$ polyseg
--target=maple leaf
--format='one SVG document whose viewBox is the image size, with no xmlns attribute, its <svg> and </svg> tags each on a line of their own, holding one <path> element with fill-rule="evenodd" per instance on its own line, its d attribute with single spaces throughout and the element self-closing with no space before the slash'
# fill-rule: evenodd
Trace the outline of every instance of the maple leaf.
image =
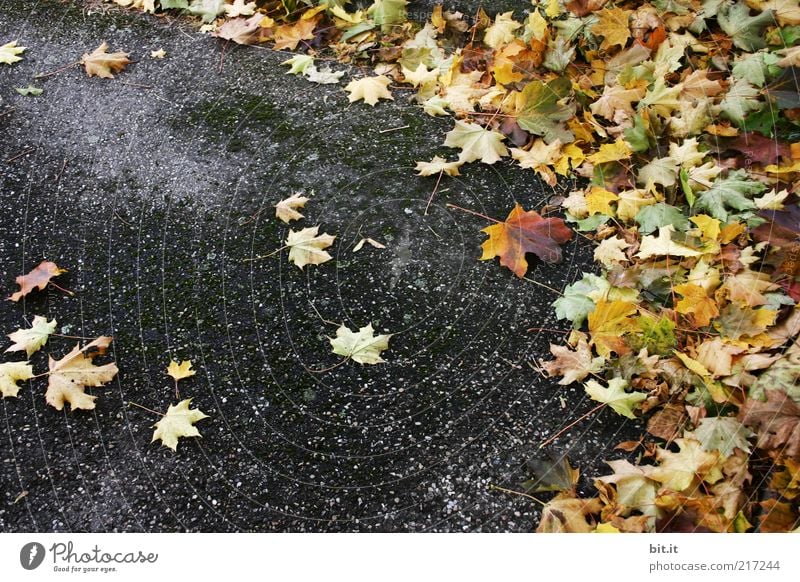
<svg viewBox="0 0 800 582">
<path fill-rule="evenodd" d="M 91 53 L 85 53 L 80 62 L 84 67 L 86 72 L 89 77 L 96 76 L 103 78 L 114 78 L 113 73 L 117 73 L 125 69 L 130 62 L 128 53 L 122 52 L 108 53 L 108 44 L 104 42 Z"/>
<path fill-rule="evenodd" d="M 692 314 L 695 325 L 699 327 L 703 327 L 708 326 L 713 318 L 719 315 L 718 307 L 715 301 L 709 297 L 705 289 L 697 285 L 689 283 L 685 283 L 674 287 L 674 291 L 684 297 L 676 303 L 675 309 L 678 313 L 686 315 Z"/>
<path fill-rule="evenodd" d="M 739 410 L 739 418 L 742 424 L 754 428 L 758 434 L 757 447 L 766 450 L 774 450 L 795 460 L 800 460 L 800 407 L 782 390 L 766 389 L 766 403 L 748 398 Z"/>
<path fill-rule="evenodd" d="M 758 377 L 754 384 L 749 387 L 749 397 L 755 400 L 764 400 L 766 397 L 765 390 L 770 389 L 782 390 L 796 402 L 800 404 L 800 344 L 794 342 L 787 350 Z"/>
<path fill-rule="evenodd" d="M 548 144 L 558 139 L 563 143 L 568 143 L 574 140 L 574 134 L 560 123 L 573 117 L 575 113 L 575 104 L 564 105 L 560 101 L 571 94 L 571 81 L 565 77 L 559 77 L 545 84 L 537 80 L 529 82 L 519 95 L 520 106 L 518 107 L 517 122 L 521 128 L 533 134 L 542 136 Z"/>
<path fill-rule="evenodd" d="M 49 381 L 47 390 L 45 395 L 47 403 L 58 410 L 62 410 L 66 401 L 70 405 L 72 410 L 80 409 L 89 410 L 94 409 L 96 397 L 87 395 L 84 391 L 87 386 L 92 387 L 100 386 L 112 380 L 119 370 L 114 363 L 97 366 L 93 365 L 93 358 L 98 354 L 103 354 L 112 341 L 112 337 L 100 336 L 81 349 L 79 344 L 59 361 L 49 357 Z"/>
<path fill-rule="evenodd" d="M 749 307 L 742 307 L 735 304 L 730 304 L 725 306 L 715 320 L 714 325 L 726 339 L 739 340 L 744 337 L 754 337 L 764 332 L 774 322 L 777 312 L 769 309 L 753 309 Z"/>
<path fill-rule="evenodd" d="M 718 416 L 703 418 L 694 432 L 694 436 L 701 444 L 703 449 L 707 451 L 718 451 L 724 457 L 729 457 L 737 448 L 746 453 L 750 453 L 750 446 L 748 439 L 756 435 L 735 418 Z"/>
<path fill-rule="evenodd" d="M 625 353 L 627 349 L 622 337 L 625 333 L 639 329 L 635 321 L 630 317 L 638 311 L 636 305 L 626 301 L 610 301 L 602 300 L 597 302 L 594 310 L 588 314 L 588 326 L 591 333 L 592 341 L 596 348 L 599 355 L 607 358 L 612 351 L 620 354 Z"/>
<path fill-rule="evenodd" d="M 175 451 L 177 451 L 178 439 L 182 437 L 201 437 L 199 430 L 193 425 L 197 422 L 209 417 L 198 409 L 190 409 L 189 407 L 192 399 L 185 399 L 174 405 L 169 406 L 166 414 L 158 422 L 153 425 L 155 429 L 151 442 L 161 440 L 163 445 Z"/>
<path fill-rule="evenodd" d="M 586 200 L 586 205 L 589 215 L 601 214 L 613 217 L 615 213 L 610 203 L 618 201 L 619 197 L 615 194 L 603 188 L 594 185 L 585 196 Z"/>
<path fill-rule="evenodd" d="M 594 251 L 594 260 L 609 268 L 616 264 L 629 260 L 623 251 L 631 245 L 624 240 L 615 236 L 603 240 Z"/>
<path fill-rule="evenodd" d="M 391 334 L 375 335 L 371 323 L 366 326 L 362 327 L 356 332 L 350 330 L 347 326 L 343 325 L 337 329 L 336 338 L 329 338 L 334 353 L 345 357 L 362 364 L 374 364 L 383 363 L 380 353 L 388 348 Z"/>
<path fill-rule="evenodd" d="M 291 261 L 301 269 L 307 264 L 311 264 L 315 265 L 324 263 L 333 257 L 323 249 L 330 247 L 333 243 L 336 237 L 328 234 L 318 235 L 319 226 L 306 228 L 297 232 L 290 230 L 285 245 L 290 248 L 289 259 Z"/>
<path fill-rule="evenodd" d="M 458 120 L 454 128 L 447 133 L 444 145 L 448 147 L 460 148 L 462 150 L 459 159 L 459 163 L 467 163 L 478 160 L 486 164 L 493 164 L 508 154 L 508 150 L 502 142 L 505 138 L 504 134 L 489 130 L 477 124 Z"/>
<path fill-rule="evenodd" d="M 562 255 L 560 245 L 572 239 L 572 232 L 559 217 L 543 218 L 534 210 L 525 211 L 518 202 L 505 220 L 481 230 L 490 236 L 482 245 L 483 253 L 479 260 L 489 260 L 499 256 L 501 265 L 508 267 L 521 279 L 526 274 L 528 265 L 525 255 L 531 251 L 541 259 L 549 263 L 560 262 Z"/>
<path fill-rule="evenodd" d="M 604 387 L 598 382 L 594 380 L 589 380 L 584 386 L 587 395 L 594 400 L 607 405 L 617 413 L 630 419 L 637 419 L 632 409 L 647 398 L 646 394 L 639 392 L 626 392 L 625 389 L 629 385 L 626 381 L 620 378 L 613 378 L 608 381 L 608 387 Z"/>
<path fill-rule="evenodd" d="M 526 468 L 532 473 L 532 478 L 523 483 L 523 490 L 528 493 L 534 493 L 552 491 L 572 491 L 579 480 L 580 471 L 571 466 L 566 456 L 558 457 L 549 453 L 547 457 L 533 457 L 525 461 Z"/>
<path fill-rule="evenodd" d="M 167 374 L 173 378 L 177 382 L 182 379 L 196 375 L 196 371 L 192 369 L 192 361 L 182 361 L 179 363 L 173 360 L 172 360 L 168 366 L 167 370 Z"/>
<path fill-rule="evenodd" d="M 631 35 L 628 20 L 633 11 L 615 8 L 604 8 L 596 13 L 598 19 L 591 30 L 594 34 L 603 36 L 603 41 L 600 46 L 601 50 L 608 50 L 616 46 L 624 47 Z"/>
<path fill-rule="evenodd" d="M 308 68 L 314 65 L 314 58 L 308 55 L 298 54 L 291 58 L 280 63 L 282 65 L 288 65 L 292 68 L 285 74 L 304 74 Z"/>
<path fill-rule="evenodd" d="M 598 164 L 623 160 L 630 158 L 633 152 L 627 142 L 622 139 L 617 139 L 615 142 L 601 145 L 597 152 L 587 157 L 587 160 L 593 164 Z"/>
<path fill-rule="evenodd" d="M 440 72 L 436 69 L 432 70 L 428 70 L 424 63 L 421 61 L 414 71 L 404 67 L 402 71 L 405 81 L 409 83 L 414 87 L 430 85 L 434 84 L 437 80 Z"/>
<path fill-rule="evenodd" d="M 55 332 L 57 323 L 55 319 L 49 322 L 45 317 L 35 316 L 30 328 L 26 329 L 19 329 L 8 336 L 14 344 L 6 350 L 6 352 L 25 351 L 28 357 L 45 345 L 50 335 Z"/>
<path fill-rule="evenodd" d="M 436 175 L 443 173 L 452 176 L 460 176 L 459 169 L 463 162 L 459 161 L 448 162 L 444 159 L 438 156 L 435 156 L 430 162 L 418 161 L 415 168 L 418 176 L 427 176 Z"/>
<path fill-rule="evenodd" d="M 18 46 L 16 41 L 10 41 L 0 47 L 0 63 L 7 64 L 12 64 L 21 61 L 23 57 L 17 56 L 24 52 L 27 47 Z"/>
<path fill-rule="evenodd" d="M 698 485 L 701 480 L 711 484 L 715 483 L 723 478 L 720 455 L 717 451 L 708 452 L 703 450 L 701 443 L 697 439 L 679 438 L 674 441 L 678 446 L 681 452 L 675 453 L 659 447 L 656 451 L 656 459 L 661 463 L 648 471 L 648 476 L 661 483 L 667 488 L 677 492 L 685 491 Z"/>
<path fill-rule="evenodd" d="M 702 255 L 702 251 L 687 246 L 673 241 L 671 236 L 675 229 L 670 225 L 660 227 L 658 237 L 648 235 L 643 237 L 640 245 L 640 249 L 636 256 L 641 259 L 647 259 L 656 256 L 663 256 L 694 257 Z"/>
<path fill-rule="evenodd" d="M 568 385 L 574 382 L 581 381 L 589 375 L 599 373 L 604 366 L 605 358 L 601 357 L 594 357 L 585 337 L 580 337 L 574 351 L 568 347 L 550 344 L 550 351 L 556 359 L 548 362 L 542 362 L 542 366 L 549 376 L 564 376 L 557 384 Z"/>
<path fill-rule="evenodd" d="M 7 299 L 16 302 L 28 294 L 35 289 L 43 290 L 49 283 L 52 278 L 66 272 L 66 269 L 62 269 L 52 262 L 48 261 L 43 261 L 27 274 L 16 277 L 16 282 L 21 289 L 13 294 Z"/>
<path fill-rule="evenodd" d="M 242 18 L 237 18 L 225 21 L 213 34 L 218 37 L 227 40 L 231 40 L 239 44 L 246 45 L 253 44 L 259 40 L 257 33 L 260 29 L 260 22 L 264 15 L 257 14 L 248 19 Z"/>
<path fill-rule="evenodd" d="M 234 0 L 233 4 L 224 6 L 225 13 L 228 18 L 234 18 L 240 16 L 250 16 L 254 14 L 257 7 L 256 2 L 246 2 L 246 0 Z"/>
<path fill-rule="evenodd" d="M 621 505 L 620 511 L 623 516 L 630 515 L 631 511 L 639 511 L 643 514 L 652 518 L 658 517 L 659 511 L 655 503 L 657 488 L 657 483 L 648 477 L 645 470 L 632 464 L 626 460 L 622 459 L 613 461 L 605 461 L 614 472 L 612 475 L 602 476 L 597 479 L 602 482 L 616 485 L 617 503 Z"/>
<path fill-rule="evenodd" d="M 221 14 L 225 11 L 225 0 L 193 0 L 189 6 L 183 8 L 190 13 L 201 17 L 202 21 L 205 23 L 211 23 Z M 163 0 L 162 1 L 162 8 L 163 6 Z"/>
<path fill-rule="evenodd" d="M 543 506 L 541 520 L 537 529 L 537 533 L 590 533 L 595 527 L 595 523 L 591 516 L 599 512 L 602 507 L 598 498 L 584 499 L 578 499 L 570 496 L 566 493 L 561 493 Z"/>
<path fill-rule="evenodd" d="M 317 23 L 317 18 L 311 19 L 299 19 L 296 23 L 280 25 L 275 29 L 274 36 L 275 43 L 274 50 L 285 50 L 283 49 L 295 50 L 301 41 L 314 39 L 314 29 Z"/>
<path fill-rule="evenodd" d="M 348 99 L 351 103 L 356 101 L 362 99 L 369 105 L 374 106 L 381 99 L 393 100 L 394 99 L 391 93 L 387 88 L 392 81 L 384 75 L 380 75 L 373 77 L 367 77 L 357 80 L 351 81 L 344 89 L 350 93 Z"/>
<path fill-rule="evenodd" d="M 554 164 L 558 161 L 561 156 L 562 143 L 557 139 L 548 145 L 542 139 L 537 139 L 530 147 L 528 151 L 518 148 L 513 148 L 511 151 L 512 158 L 518 161 L 521 168 L 527 168 L 535 170 L 550 186 L 555 186 L 557 182 L 556 176 L 550 168 Z"/>
<path fill-rule="evenodd" d="M 494 22 L 485 32 L 483 41 L 486 45 L 496 49 L 514 40 L 514 31 L 520 28 L 523 25 L 513 19 L 513 11 L 497 14 Z"/>
<path fill-rule="evenodd" d="M 275 205 L 276 211 L 276 217 L 285 223 L 289 223 L 290 221 L 302 219 L 304 216 L 295 209 L 299 208 L 303 208 L 309 199 L 298 192 L 283 200 L 282 200 Z"/>
<path fill-rule="evenodd" d="M 750 17 L 750 8 L 744 1 L 740 0 L 732 4 L 721 2 L 716 17 L 721 29 L 731 37 L 735 46 L 746 51 L 753 52 L 767 45 L 762 32 L 765 27 L 774 23 L 774 13 L 770 10 L 766 10 L 755 16 Z"/>
<path fill-rule="evenodd" d="M 726 177 L 717 179 L 710 189 L 700 193 L 694 205 L 696 211 L 706 210 L 711 216 L 723 222 L 728 222 L 730 214 L 729 209 L 741 211 L 755 209 L 755 204 L 751 199 L 754 195 L 759 194 L 766 189 L 764 184 L 749 179 L 745 170 L 736 170 L 728 173 Z"/>
<path fill-rule="evenodd" d="M 0 393 L 4 397 L 16 397 L 20 388 L 16 382 L 27 380 L 33 378 L 33 368 L 26 362 L 9 362 L 0 364 Z"/>
</svg>

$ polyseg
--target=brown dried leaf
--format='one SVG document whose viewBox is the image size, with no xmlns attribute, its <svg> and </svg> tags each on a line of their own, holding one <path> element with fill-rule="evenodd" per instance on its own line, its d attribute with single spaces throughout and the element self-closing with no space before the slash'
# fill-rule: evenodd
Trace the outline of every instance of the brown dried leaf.
<svg viewBox="0 0 800 582">
<path fill-rule="evenodd" d="M 16 302 L 35 289 L 43 290 L 49 284 L 50 279 L 68 271 L 59 267 L 53 262 L 47 261 L 43 261 L 36 267 L 26 275 L 18 276 L 15 282 L 20 286 L 20 290 L 11 295 L 8 300 Z"/>
</svg>

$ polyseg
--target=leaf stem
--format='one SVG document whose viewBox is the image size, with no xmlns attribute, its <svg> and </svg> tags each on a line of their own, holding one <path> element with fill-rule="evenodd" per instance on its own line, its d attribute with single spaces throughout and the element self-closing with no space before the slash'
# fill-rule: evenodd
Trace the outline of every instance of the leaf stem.
<svg viewBox="0 0 800 582">
<path fill-rule="evenodd" d="M 132 401 L 128 401 L 128 404 L 131 405 L 135 406 L 151 413 L 155 414 L 159 416 L 165 416 L 164 413 L 159 412 L 139 404 Z"/>
<path fill-rule="evenodd" d="M 441 182 L 444 172 L 443 168 L 439 173 L 437 180 L 425 207 L 424 215 L 427 216 L 429 208 L 436 193 Z"/>
<path fill-rule="evenodd" d="M 290 247 L 288 245 L 284 245 L 271 253 L 265 255 L 257 256 L 257 257 L 242 259 L 246 262 L 253 261 L 271 257 L 286 249 Z"/>
<path fill-rule="evenodd" d="M 44 78 L 58 74 L 68 69 L 81 64 L 80 60 L 75 62 L 65 65 L 57 69 L 47 73 L 41 73 L 34 76 L 34 79 L 39 79 Z"/>
<path fill-rule="evenodd" d="M 546 505 L 546 503 L 532 495 L 514 490 L 498 486 L 490 483 L 489 488 L 490 491 L 499 491 L 505 493 L 519 496 L 527 498 L 532 500 L 544 506 Z"/>
<path fill-rule="evenodd" d="M 577 424 L 596 412 L 602 408 L 606 404 L 601 403 L 562 429 L 542 443 L 540 444 L 538 448 L 541 449 L 552 442 L 565 432 L 572 428 Z"/>
<path fill-rule="evenodd" d="M 461 207 L 451 203 L 447 203 L 446 206 L 448 207 L 457 209 L 462 211 L 485 219 L 497 223 L 502 223 L 502 221 L 496 219 L 480 213 Z"/>
</svg>

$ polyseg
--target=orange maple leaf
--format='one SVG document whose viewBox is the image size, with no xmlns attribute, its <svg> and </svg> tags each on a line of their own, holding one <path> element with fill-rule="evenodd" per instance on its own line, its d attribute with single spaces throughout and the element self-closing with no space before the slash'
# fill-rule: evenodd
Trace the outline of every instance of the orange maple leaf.
<svg viewBox="0 0 800 582">
<path fill-rule="evenodd" d="M 524 256 L 531 251 L 544 261 L 552 263 L 561 261 L 562 254 L 559 246 L 572 238 L 572 232 L 561 218 L 543 218 L 534 210 L 526 211 L 517 203 L 506 220 L 485 228 L 481 231 L 489 235 L 489 239 L 482 243 L 483 253 L 479 260 L 489 260 L 498 256 L 502 265 L 508 267 L 520 278 L 524 277 L 529 264 Z"/>
<path fill-rule="evenodd" d="M 36 288 L 43 290 L 49 283 L 51 278 L 66 272 L 66 269 L 61 269 L 53 262 L 47 261 L 43 261 L 27 274 L 16 277 L 16 283 L 20 286 L 20 290 L 12 294 L 8 299 L 12 301 L 16 302 Z"/>
<path fill-rule="evenodd" d="M 292 25 L 281 25 L 275 30 L 274 37 L 275 42 L 274 49 L 277 50 L 289 49 L 294 51 L 302 40 L 309 40 L 314 38 L 313 31 L 319 19 L 315 18 L 308 20 L 301 19 Z"/>
<path fill-rule="evenodd" d="M 708 297 L 706 290 L 699 286 L 689 283 L 679 285 L 675 286 L 674 290 L 684 297 L 676 303 L 676 311 L 681 314 L 686 315 L 692 314 L 696 327 L 704 327 L 709 325 L 712 319 L 719 315 L 718 307 L 715 301 Z"/>
</svg>

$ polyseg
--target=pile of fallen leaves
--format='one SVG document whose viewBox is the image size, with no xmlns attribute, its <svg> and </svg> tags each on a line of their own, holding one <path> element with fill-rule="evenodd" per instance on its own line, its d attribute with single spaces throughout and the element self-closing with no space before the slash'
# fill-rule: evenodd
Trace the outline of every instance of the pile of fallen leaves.
<svg viewBox="0 0 800 582">
<path fill-rule="evenodd" d="M 112 0 L 151 13 L 174 9 L 201 17 L 203 30 L 229 41 L 298 52 L 286 62 L 291 72 L 321 84 L 339 84 L 347 67 L 372 70 L 344 86 L 351 102 L 393 99 L 392 88 L 402 83 L 415 89 L 412 99 L 427 115 L 455 117 L 443 146 L 459 150 L 454 160 L 443 155 L 418 163 L 417 174 L 443 180 L 471 161 L 492 164 L 509 157 L 555 186 L 558 176 L 583 176 L 586 187 L 550 201 L 564 210 L 564 220 L 516 207 L 506 219 L 486 228 L 483 259 L 497 258 L 520 278 L 528 271 L 527 252 L 547 261 L 560 261 L 562 245 L 577 231 L 594 241 L 597 270 L 568 286 L 554 304 L 557 315 L 574 327 L 564 346 L 552 345 L 553 360 L 542 367 L 564 385 L 582 381 L 588 396 L 626 418 L 646 418 L 648 436 L 619 447 L 637 453 L 636 462 L 609 461 L 612 474 L 596 478 L 597 497 L 583 500 L 576 495 L 577 473 L 564 460 L 538 468 L 526 492 L 560 491 L 544 508 L 539 531 L 786 531 L 798 528 L 800 491 L 800 349 L 796 343 L 800 326 L 800 212 L 796 182 L 800 169 L 800 6 L 796 0 L 655 0 L 648 2 L 593 0 L 543 0 L 529 4 L 524 21 L 510 13 L 465 15 L 437 7 L 425 24 L 408 21 L 405 0 L 376 0 L 366 9 L 349 8 L 347 1 Z M 305 228 L 308 240 L 319 236 Z"/>
</svg>

